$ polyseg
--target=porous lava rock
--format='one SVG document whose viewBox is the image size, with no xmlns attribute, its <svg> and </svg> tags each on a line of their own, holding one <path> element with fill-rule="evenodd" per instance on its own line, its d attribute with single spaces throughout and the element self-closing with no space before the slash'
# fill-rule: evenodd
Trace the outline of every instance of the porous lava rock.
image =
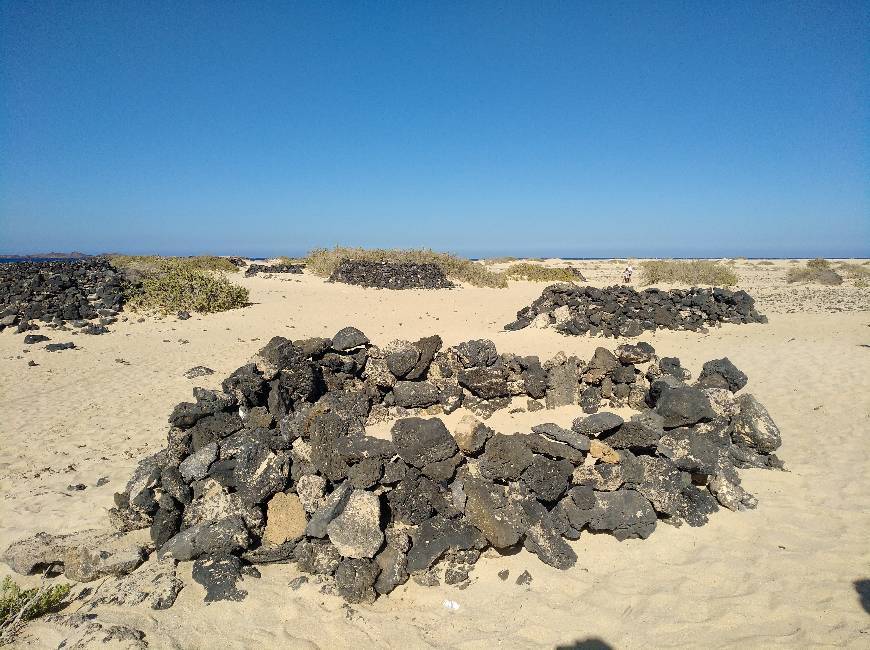
<svg viewBox="0 0 870 650">
<path fill-rule="evenodd" d="M 441 289 L 450 288 L 454 286 L 447 278 L 443 271 L 438 265 L 430 263 L 400 263 L 344 259 L 329 277 L 329 282 L 337 282 L 365 287 L 400 290 L 405 289 Z"/>
<path fill-rule="evenodd" d="M 478 339 L 444 349 L 440 336 L 376 347 L 362 331 L 347 326 L 330 339 L 288 340 L 277 336 L 223 382 L 221 390 L 193 389 L 194 401 L 179 404 L 170 413 L 166 448 L 141 460 L 108 516 L 117 531 L 74 536 L 40 535 L 12 544 L 3 556 L 13 569 L 27 573 L 62 566 L 73 580 L 131 578 L 117 603 L 169 607 L 179 589 L 175 562 L 193 562 L 192 576 L 204 588 L 206 601 L 244 599 L 243 577 L 256 575 L 255 565 L 293 562 L 351 603 L 366 603 L 394 591 L 411 578 L 421 584 L 466 585 L 477 558 L 489 547 L 512 553 L 522 547 L 553 567 L 566 570 L 578 560 L 570 542 L 588 532 L 609 533 L 620 539 L 649 537 L 660 519 L 673 524 L 703 525 L 720 506 L 734 510 L 754 507 L 757 501 L 740 486 L 738 467 L 782 467 L 774 453 L 782 437 L 770 415 L 753 395 L 739 392 L 745 375 L 724 358 L 708 363 L 693 387 L 667 370 L 681 367 L 676 358 L 662 365 L 650 344 L 625 344 L 612 351 L 600 347 L 588 361 L 560 353 L 548 361 L 499 353 L 491 341 Z M 508 406 L 512 400 L 546 399 L 578 416 L 570 429 L 547 421 L 523 432 L 500 433 L 469 413 L 455 419 L 437 417 L 457 404 L 439 398 L 449 388 L 467 409 L 489 412 Z M 367 424 L 394 420 L 387 437 L 366 434 Z M 108 546 L 115 537 L 136 534 L 144 541 L 137 545 Z M 629 420 L 599 407 L 637 408 Z M 406 400 L 401 395 L 438 394 L 438 399 Z"/>
<path fill-rule="evenodd" d="M 552 326 L 562 334 L 571 335 L 587 334 L 614 337 L 637 337 L 648 331 L 663 329 L 700 331 L 706 327 L 727 323 L 767 323 L 767 318 L 756 311 L 754 300 L 746 291 L 739 290 L 696 288 L 665 291 L 653 288 L 638 291 L 628 286 L 614 286 L 603 288 L 559 282 L 544 289 L 541 296 L 530 305 L 518 311 L 516 320 L 506 325 L 505 330 L 519 330 L 531 325 Z"/>
</svg>

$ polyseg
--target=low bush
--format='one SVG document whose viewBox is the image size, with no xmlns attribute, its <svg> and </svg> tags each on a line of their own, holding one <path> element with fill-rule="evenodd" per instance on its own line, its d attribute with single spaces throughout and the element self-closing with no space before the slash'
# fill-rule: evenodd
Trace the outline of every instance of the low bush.
<svg viewBox="0 0 870 650">
<path fill-rule="evenodd" d="M 830 264 L 827 260 L 820 258 L 816 258 L 808 261 L 804 267 L 787 269 L 786 280 L 789 283 L 816 283 L 828 286 L 834 286 L 842 284 L 843 278 L 837 272 L 830 268 Z"/>
<path fill-rule="evenodd" d="M 774 265 L 774 262 L 767 260 L 762 260 L 757 263 L 757 265 L 770 266 Z"/>
<path fill-rule="evenodd" d="M 823 258 L 816 258 L 809 260 L 806 264 L 806 268 L 813 270 L 824 270 L 830 268 L 830 262 Z"/>
<path fill-rule="evenodd" d="M 340 263 L 345 259 L 394 263 L 429 263 L 438 265 L 448 278 L 481 287 L 503 288 L 507 286 L 507 280 L 504 274 L 491 271 L 483 264 L 446 253 L 439 253 L 426 249 L 371 249 L 336 247 L 332 249 L 315 249 L 309 252 L 305 260 L 307 268 L 317 275 L 324 277 L 330 277 Z"/>
<path fill-rule="evenodd" d="M 21 589 L 8 575 L 0 584 L 0 645 L 10 638 L 18 624 L 34 619 L 55 609 L 66 597 L 70 591 L 70 586 L 66 584 L 49 585 L 45 584 L 37 588 L 27 589 Z"/>
<path fill-rule="evenodd" d="M 506 277 L 513 280 L 523 280 L 539 282 L 573 282 L 580 279 L 573 269 L 565 267 L 549 267 L 538 264 L 534 264 L 525 262 L 513 264 L 504 271 Z"/>
<path fill-rule="evenodd" d="M 117 268 L 144 271 L 151 271 L 169 268 L 183 268 L 207 271 L 217 271 L 234 272 L 239 269 L 227 258 L 215 256 L 173 257 L 116 255 L 109 258 L 110 263 Z"/>
<path fill-rule="evenodd" d="M 649 260 L 641 262 L 642 284 L 649 285 L 659 283 L 677 283 L 693 285 L 705 285 L 726 287 L 735 285 L 739 279 L 735 272 L 723 263 L 707 260 Z"/>
<path fill-rule="evenodd" d="M 870 276 L 870 269 L 864 267 L 865 266 L 854 263 L 847 263 L 843 262 L 836 268 L 837 272 L 847 278 L 855 280 L 862 280 L 866 281 Z"/>
<path fill-rule="evenodd" d="M 234 284 L 223 275 L 182 264 L 173 264 L 142 273 L 140 282 L 127 286 L 127 305 L 131 310 L 154 311 L 165 314 L 184 310 L 205 313 L 218 312 L 245 306 L 248 301 L 249 291 L 245 288 Z"/>
</svg>

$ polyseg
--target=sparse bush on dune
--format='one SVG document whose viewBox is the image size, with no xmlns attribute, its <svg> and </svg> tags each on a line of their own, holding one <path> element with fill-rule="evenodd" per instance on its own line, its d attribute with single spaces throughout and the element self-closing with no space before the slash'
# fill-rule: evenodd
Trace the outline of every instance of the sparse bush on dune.
<svg viewBox="0 0 870 650">
<path fill-rule="evenodd" d="M 643 284 L 648 285 L 659 283 L 678 283 L 696 286 L 700 285 L 719 286 L 723 287 L 735 285 L 739 279 L 736 273 L 725 265 L 719 262 L 707 260 L 648 260 L 640 263 L 642 273 L 641 280 Z"/>
<path fill-rule="evenodd" d="M 245 306 L 248 301 L 249 290 L 233 283 L 223 275 L 183 264 L 158 267 L 156 270 L 144 271 L 141 276 L 141 281 L 127 286 L 127 305 L 131 310 L 154 311 L 165 314 L 184 310 L 205 313 L 218 312 Z"/>
<path fill-rule="evenodd" d="M 0 646 L 11 640 L 17 628 L 26 621 L 32 620 L 53 610 L 66 598 L 70 591 L 70 586 L 65 584 L 50 585 L 44 582 L 40 587 L 29 589 L 22 589 L 8 575 L 0 584 Z"/>
<path fill-rule="evenodd" d="M 208 271 L 216 271 L 235 272 L 239 269 L 227 258 L 216 256 L 173 257 L 151 256 L 117 255 L 109 258 L 111 264 L 120 269 L 129 269 L 141 271 L 150 271 L 168 268 L 184 268 Z"/>
<path fill-rule="evenodd" d="M 313 249 L 305 259 L 306 267 L 318 276 L 329 277 L 344 259 L 396 263 L 434 264 L 440 267 L 448 278 L 481 287 L 503 288 L 507 286 L 507 280 L 504 274 L 488 270 L 484 264 L 446 253 L 439 253 L 426 249 L 371 249 L 336 247 L 332 249 Z"/>
<path fill-rule="evenodd" d="M 762 260 L 757 263 L 757 265 L 770 266 L 774 265 L 774 262 L 767 260 Z"/>
<path fill-rule="evenodd" d="M 808 269 L 817 270 L 822 270 L 830 268 L 830 262 L 823 258 L 815 258 L 807 261 L 806 266 Z"/>
<path fill-rule="evenodd" d="M 810 259 L 803 268 L 791 268 L 787 271 L 786 280 L 789 283 L 816 283 L 828 286 L 834 286 L 842 284 L 843 280 L 842 276 L 832 269 L 829 261 L 821 258 Z"/>
<path fill-rule="evenodd" d="M 281 256 L 277 258 L 277 264 L 288 265 L 304 264 L 306 259 L 302 258 L 297 258 L 286 256 Z"/>
<path fill-rule="evenodd" d="M 837 272 L 847 278 L 866 281 L 870 276 L 870 269 L 856 263 L 848 263 L 844 262 L 837 266 Z"/>
<path fill-rule="evenodd" d="M 510 265 L 504 272 L 509 279 L 516 280 L 523 280 L 541 282 L 574 282 L 582 278 L 573 269 L 565 267 L 549 267 L 538 264 L 533 264 L 524 262 Z"/>
<path fill-rule="evenodd" d="M 500 256 L 502 257 L 487 258 L 481 261 L 484 263 L 490 265 L 503 263 L 514 262 L 518 260 L 518 258 L 510 256 Z"/>
</svg>

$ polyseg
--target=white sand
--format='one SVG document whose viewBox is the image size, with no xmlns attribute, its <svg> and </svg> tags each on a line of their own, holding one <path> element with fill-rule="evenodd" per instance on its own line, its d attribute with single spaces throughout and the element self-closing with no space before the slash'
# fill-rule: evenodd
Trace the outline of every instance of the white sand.
<svg viewBox="0 0 870 650">
<path fill-rule="evenodd" d="M 608 535 L 585 534 L 574 545 L 580 559 L 573 569 L 558 572 L 527 552 L 478 562 L 469 588 L 404 586 L 370 606 L 348 606 L 337 597 L 320 594 L 313 581 L 292 592 L 287 583 L 299 574 L 293 565 L 263 566 L 261 579 L 244 579 L 245 601 L 202 604 L 202 589 L 189 578 L 190 562 L 180 565 L 187 584 L 170 610 L 100 608 L 99 620 L 128 624 L 144 631 L 151 647 L 204 648 L 281 647 L 299 648 L 366 647 L 554 647 L 597 638 L 617 648 L 677 646 L 708 647 L 829 646 L 870 647 L 870 617 L 860 604 L 854 581 L 870 578 L 870 317 L 867 289 L 785 287 L 786 261 L 767 268 L 743 262 L 737 268 L 750 292 L 760 294 L 759 309 L 771 317 L 768 325 L 726 326 L 708 333 L 662 332 L 646 337 L 661 356 L 679 356 L 695 376 L 705 360 L 727 356 L 751 378 L 748 388 L 765 404 L 783 432 L 780 454 L 789 472 L 743 470 L 744 486 L 759 498 L 758 510 L 736 513 L 720 509 L 703 528 L 659 526 L 650 539 L 618 542 Z M 106 336 L 72 336 L 46 330 L 55 343 L 73 339 L 82 349 L 51 354 L 36 348 L 23 353 L 22 335 L 0 333 L 0 548 L 40 530 L 58 533 L 107 525 L 106 512 L 140 457 L 162 447 L 172 405 L 189 398 L 192 385 L 214 387 L 272 337 L 329 336 L 347 324 L 358 326 L 377 344 L 439 333 L 447 346 L 473 338 L 492 338 L 500 351 L 549 357 L 560 350 L 588 359 L 597 345 L 612 348 L 621 341 L 562 336 L 551 330 L 501 331 L 519 309 L 537 297 L 544 285 L 520 282 L 505 290 L 470 288 L 433 292 L 391 292 L 328 284 L 309 275 L 239 278 L 251 291 L 252 307 L 217 315 L 117 323 Z M 498 413 L 487 423 L 505 433 L 547 420 L 570 422 L 579 407 L 527 414 Z M 64 635 L 53 625 L 36 622 L 28 627 L 17 643 L 35 647 L 56 647 Z M 619 263 L 575 263 L 595 285 L 617 283 L 622 267 Z M 210 366 L 216 375 L 190 381 L 181 374 L 194 365 Z M 862 311 L 825 313 L 833 294 L 837 304 Z M 524 569 L 534 577 L 528 588 L 513 583 Z M 461 608 L 450 612 L 441 602 L 455 600 Z M 88 486 L 83 492 L 66 490 L 79 482 Z M 506 582 L 496 576 L 504 567 L 511 571 Z"/>
</svg>

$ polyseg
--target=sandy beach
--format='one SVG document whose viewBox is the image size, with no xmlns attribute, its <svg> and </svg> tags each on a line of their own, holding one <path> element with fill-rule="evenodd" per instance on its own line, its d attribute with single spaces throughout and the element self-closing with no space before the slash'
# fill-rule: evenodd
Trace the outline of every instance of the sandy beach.
<svg viewBox="0 0 870 650">
<path fill-rule="evenodd" d="M 94 611 L 100 621 L 140 628 L 151 648 L 281 647 L 290 648 L 469 648 L 606 647 L 582 644 L 597 640 L 614 648 L 673 647 L 869 647 L 870 617 L 862 605 L 856 582 L 870 579 L 870 453 L 870 291 L 847 284 L 836 287 L 785 284 L 787 260 L 765 265 L 743 259 L 735 264 L 743 288 L 752 294 L 769 324 L 726 325 L 704 333 L 665 330 L 644 337 L 661 356 L 678 356 L 695 377 L 705 360 L 727 356 L 751 378 L 746 389 L 766 406 L 782 431 L 781 457 L 788 471 L 742 470 L 743 486 L 760 500 L 756 511 L 718 511 L 703 528 L 660 526 L 648 540 L 617 541 L 611 536 L 585 533 L 572 545 L 580 558 L 575 567 L 559 572 L 524 550 L 511 556 L 481 558 L 467 588 L 419 586 L 412 581 L 371 605 L 349 605 L 310 582 L 293 591 L 287 584 L 299 574 L 293 564 L 263 566 L 261 579 L 244 578 L 245 601 L 202 604 L 202 588 L 190 579 L 190 562 L 179 565 L 186 586 L 171 610 L 101 607 Z M 79 349 L 53 353 L 23 345 L 20 334 L 0 333 L 0 446 L 0 547 L 39 531 L 58 533 L 106 526 L 114 492 L 122 490 L 138 459 L 164 446 L 169 412 L 176 403 L 189 399 L 193 385 L 214 388 L 276 334 L 292 339 L 331 335 L 348 324 L 360 328 L 377 345 L 439 333 L 447 346 L 475 338 L 490 338 L 501 351 L 548 358 L 560 351 L 588 359 L 598 345 L 612 348 L 623 340 L 563 336 L 550 329 L 502 330 L 519 309 L 538 297 L 545 284 L 513 281 L 507 289 L 462 287 L 439 291 L 385 291 L 329 283 L 311 274 L 244 278 L 240 272 L 232 278 L 250 290 L 250 307 L 188 319 L 143 317 L 129 313 L 104 336 L 74 336 L 47 330 L 53 341 L 73 340 Z M 543 420 L 569 425 L 579 406 L 540 413 L 498 411 L 487 423 L 501 433 L 523 431 Z M 14 642 L 22 647 L 55 647 L 71 632 L 37 620 Z M 623 264 L 614 261 L 572 262 L 596 287 L 618 283 Z M 191 380 L 182 373 L 196 365 L 210 366 L 216 374 Z M 524 570 L 533 576 L 528 586 L 514 584 Z M 446 609 L 443 601 L 456 601 L 458 609 Z"/>
</svg>

